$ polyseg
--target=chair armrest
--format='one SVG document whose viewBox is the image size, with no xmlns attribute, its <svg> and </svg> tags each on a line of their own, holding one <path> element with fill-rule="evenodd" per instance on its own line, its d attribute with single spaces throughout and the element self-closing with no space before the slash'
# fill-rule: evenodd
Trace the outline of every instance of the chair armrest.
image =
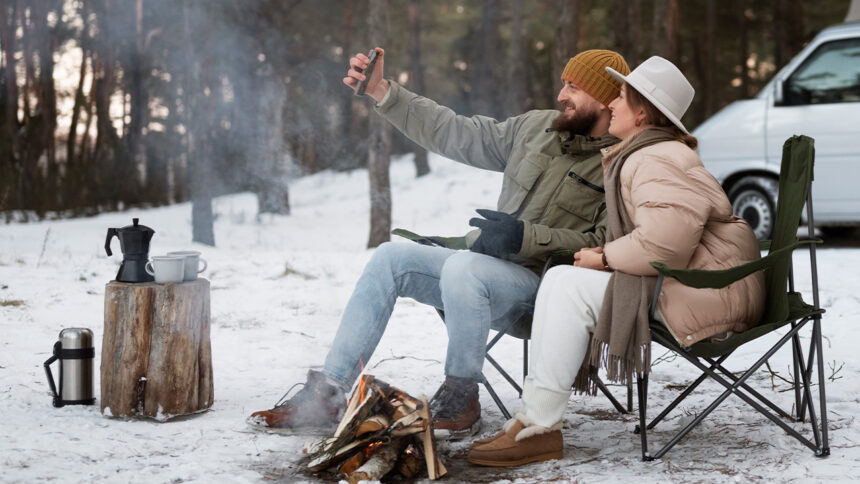
<svg viewBox="0 0 860 484">
<path fill-rule="evenodd" d="M 407 230 L 399 228 L 396 228 L 390 233 L 403 237 L 412 241 L 423 245 L 444 247 L 456 250 L 467 250 L 468 248 L 466 244 L 465 237 L 452 237 L 430 236 L 423 236 Z"/>
<path fill-rule="evenodd" d="M 766 251 L 770 249 L 771 244 L 772 240 L 760 240 L 759 243 L 759 250 L 762 251 Z"/>
<path fill-rule="evenodd" d="M 697 288 L 712 288 L 717 289 L 725 287 L 757 271 L 769 268 L 786 257 L 790 257 L 794 249 L 803 244 L 820 243 L 820 239 L 797 241 L 787 246 L 772 252 L 760 259 L 728 269 L 711 271 L 694 269 L 690 270 L 669 268 L 659 262 L 652 262 L 649 264 L 665 277 L 670 277 L 677 280 L 686 286 Z"/>
</svg>

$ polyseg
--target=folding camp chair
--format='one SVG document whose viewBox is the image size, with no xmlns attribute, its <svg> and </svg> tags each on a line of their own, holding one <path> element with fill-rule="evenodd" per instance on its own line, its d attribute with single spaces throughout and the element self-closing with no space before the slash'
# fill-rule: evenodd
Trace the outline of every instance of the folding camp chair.
<svg viewBox="0 0 860 484">
<path fill-rule="evenodd" d="M 775 423 L 791 436 L 814 451 L 816 456 L 829 456 L 825 384 L 822 348 L 821 317 L 825 310 L 820 308 L 816 259 L 816 244 L 822 241 L 814 239 L 814 224 L 811 186 L 814 158 L 813 140 L 805 136 L 794 136 L 786 141 L 783 150 L 775 224 L 772 241 L 762 244 L 763 250 L 769 247 L 768 255 L 759 260 L 727 270 L 709 271 L 669 269 L 660 263 L 650 263 L 659 273 L 650 308 L 650 325 L 652 340 L 683 357 L 704 373 L 691 384 L 651 422 L 646 424 L 648 374 L 637 376 L 639 419 L 635 432 L 640 434 L 643 461 L 660 458 L 684 437 L 729 396 L 734 394 Z M 703 341 L 688 347 L 681 346 L 662 324 L 653 318 L 664 277 L 671 277 L 690 287 L 701 288 L 722 288 L 759 270 L 765 270 L 766 292 L 766 307 L 762 321 L 751 329 L 720 342 Z M 793 359 L 795 418 L 749 386 L 747 381 L 772 355 L 790 341 Z M 727 389 L 655 453 L 648 453 L 647 433 L 709 376 Z M 789 330 L 739 377 L 724 368 L 723 363 L 739 346 L 786 326 Z M 808 245 L 813 304 L 806 304 L 795 290 L 791 254 L 800 245 Z M 803 422 L 808 411 L 814 443 L 785 423 L 782 419 Z M 807 360 L 805 362 L 799 332 L 811 320 L 812 328 Z M 807 208 L 808 239 L 798 241 L 797 236 L 804 200 Z M 812 391 L 812 365 L 816 365 L 820 416 L 816 412 Z"/>
<path fill-rule="evenodd" d="M 510 310 L 504 319 L 509 322 L 503 327 L 499 328 L 495 334 L 486 345 L 485 358 L 514 389 L 522 396 L 522 388 L 514 379 L 496 360 L 489 352 L 503 336 L 509 335 L 523 340 L 523 382 L 528 374 L 528 347 L 534 310 L 534 302 L 529 303 L 521 303 Z M 633 400 L 632 391 L 632 384 L 627 386 L 627 408 L 621 405 L 604 383 L 599 378 L 595 377 L 596 384 L 600 390 L 620 413 L 626 414 L 632 411 Z M 571 263 L 573 259 L 573 251 L 567 250 L 561 250 L 552 253 L 545 263 L 541 276 L 541 281 L 548 269 L 554 265 L 564 263 Z M 512 416 L 482 371 L 481 382 L 505 418 L 509 420 Z M 444 322 L 444 311 L 437 309 L 437 311 Z"/>
</svg>

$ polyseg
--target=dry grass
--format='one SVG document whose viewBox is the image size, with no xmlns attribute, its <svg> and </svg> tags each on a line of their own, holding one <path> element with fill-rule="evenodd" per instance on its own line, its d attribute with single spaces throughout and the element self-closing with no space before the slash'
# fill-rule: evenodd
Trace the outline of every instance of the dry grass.
<svg viewBox="0 0 860 484">
<path fill-rule="evenodd" d="M 0 306 L 5 307 L 18 307 L 23 306 L 25 305 L 25 301 L 21 300 L 13 299 L 2 299 L 4 300 L 0 300 Z"/>
</svg>

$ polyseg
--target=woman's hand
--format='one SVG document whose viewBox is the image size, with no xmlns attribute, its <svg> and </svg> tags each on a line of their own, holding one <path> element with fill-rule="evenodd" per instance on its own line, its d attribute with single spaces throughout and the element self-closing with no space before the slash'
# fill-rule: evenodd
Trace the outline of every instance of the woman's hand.
<svg viewBox="0 0 860 484">
<path fill-rule="evenodd" d="M 574 254 L 574 266 L 597 270 L 604 271 L 603 256 L 603 251 L 602 247 L 595 247 L 593 248 L 584 248 Z"/>
</svg>

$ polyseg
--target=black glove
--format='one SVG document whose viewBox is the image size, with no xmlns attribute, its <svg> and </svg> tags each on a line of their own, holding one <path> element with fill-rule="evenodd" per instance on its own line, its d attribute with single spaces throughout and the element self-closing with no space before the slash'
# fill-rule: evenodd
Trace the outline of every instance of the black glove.
<svg viewBox="0 0 860 484">
<path fill-rule="evenodd" d="M 492 210 L 479 209 L 475 211 L 485 219 L 471 218 L 468 225 L 480 228 L 482 232 L 470 249 L 471 251 L 501 258 L 511 254 L 515 254 L 520 251 L 523 239 L 524 227 L 523 222 L 506 213 Z"/>
</svg>

